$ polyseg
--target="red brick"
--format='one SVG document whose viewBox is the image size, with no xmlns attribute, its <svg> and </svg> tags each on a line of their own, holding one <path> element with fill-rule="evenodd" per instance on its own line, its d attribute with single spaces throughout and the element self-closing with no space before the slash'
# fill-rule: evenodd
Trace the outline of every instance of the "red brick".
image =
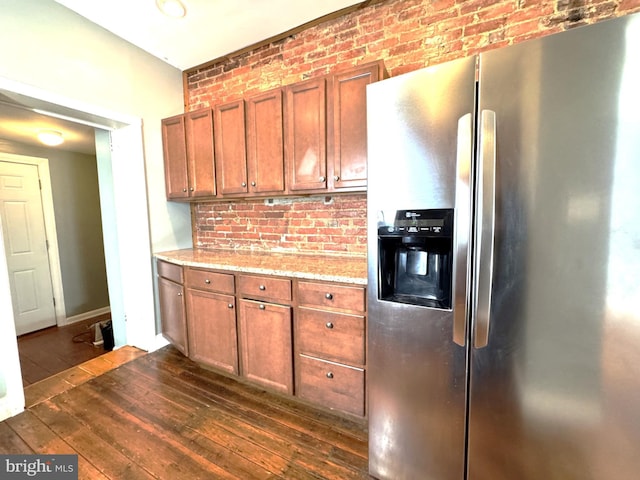
<svg viewBox="0 0 640 480">
<path fill-rule="evenodd" d="M 308 29 L 278 42 L 260 47 L 240 56 L 188 73 L 187 82 L 188 110 L 207 106 L 308 78 L 313 78 L 344 67 L 383 58 L 390 74 L 395 75 L 530 38 L 546 35 L 583 22 L 592 23 L 611 16 L 640 11 L 640 0 L 584 0 L 578 9 L 570 8 L 569 0 L 537 2 L 526 0 L 397 0 L 378 3 Z M 363 255 L 366 251 L 366 196 L 362 194 L 333 196 L 333 202 L 327 205 L 322 197 L 293 201 L 285 205 L 265 206 L 262 200 L 201 203 L 194 208 L 195 244 L 207 247 L 232 248 L 284 248 L 292 250 L 336 252 Z M 576 10 L 581 14 L 580 21 L 570 21 Z"/>
</svg>

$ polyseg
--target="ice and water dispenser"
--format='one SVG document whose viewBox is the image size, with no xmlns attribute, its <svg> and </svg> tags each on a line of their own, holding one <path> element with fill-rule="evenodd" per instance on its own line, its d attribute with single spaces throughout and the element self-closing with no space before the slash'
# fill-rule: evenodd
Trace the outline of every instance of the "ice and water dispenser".
<svg viewBox="0 0 640 480">
<path fill-rule="evenodd" d="M 387 222 L 378 222 L 379 261 L 379 282 L 378 295 L 380 300 L 446 309 L 450 309 L 452 304 L 452 259 L 453 237 L 453 209 L 431 209 L 427 210 L 397 210 L 393 221 Z"/>
</svg>

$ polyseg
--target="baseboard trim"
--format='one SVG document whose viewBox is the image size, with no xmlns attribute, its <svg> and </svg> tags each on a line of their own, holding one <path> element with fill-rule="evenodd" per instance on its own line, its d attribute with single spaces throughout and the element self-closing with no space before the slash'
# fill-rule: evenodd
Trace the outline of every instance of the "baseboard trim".
<svg viewBox="0 0 640 480">
<path fill-rule="evenodd" d="M 110 306 L 105 307 L 69 317 L 66 318 L 64 325 L 68 325 L 99 316 L 106 314 L 111 312 Z"/>
</svg>

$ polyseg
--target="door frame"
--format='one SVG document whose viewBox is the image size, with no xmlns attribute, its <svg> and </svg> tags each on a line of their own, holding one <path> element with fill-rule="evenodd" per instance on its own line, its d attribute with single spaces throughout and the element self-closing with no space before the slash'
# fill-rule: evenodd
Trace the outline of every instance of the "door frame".
<svg viewBox="0 0 640 480">
<path fill-rule="evenodd" d="M 10 163 L 16 163 L 36 166 L 38 169 L 38 174 L 40 182 L 40 193 L 42 204 L 45 230 L 48 244 L 48 258 L 53 294 L 55 301 L 55 314 L 57 326 L 62 326 L 67 324 L 66 311 L 64 300 L 63 286 L 60 261 L 53 200 L 50 175 L 49 162 L 48 158 L 34 157 L 0 152 L 0 161 Z"/>
</svg>

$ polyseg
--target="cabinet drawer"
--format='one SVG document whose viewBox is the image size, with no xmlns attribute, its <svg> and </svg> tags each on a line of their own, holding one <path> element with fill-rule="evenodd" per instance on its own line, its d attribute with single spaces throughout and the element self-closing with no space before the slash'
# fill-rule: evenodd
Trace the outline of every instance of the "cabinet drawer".
<svg viewBox="0 0 640 480">
<path fill-rule="evenodd" d="M 201 290 L 218 292 L 222 293 L 233 294 L 235 290 L 234 287 L 234 276 L 230 274 L 217 273 L 206 270 L 187 268 L 186 271 L 186 278 L 185 283 L 187 287 Z"/>
<path fill-rule="evenodd" d="M 176 283 L 183 284 L 183 270 L 182 266 L 171 263 L 161 260 L 157 260 L 157 270 L 158 276 L 163 277 L 167 279 Z"/>
<path fill-rule="evenodd" d="M 296 387 L 297 395 L 301 398 L 325 406 L 364 417 L 365 404 L 364 400 L 365 384 L 365 377 L 364 370 L 321 360 L 303 355 L 298 355 L 299 382 Z"/>
<path fill-rule="evenodd" d="M 296 313 L 295 322 L 297 350 L 302 353 L 347 363 L 364 365 L 365 361 L 365 321 L 363 316 L 317 310 L 303 307 L 299 307 Z"/>
<path fill-rule="evenodd" d="M 363 287 L 338 285 L 327 283 L 321 283 L 301 281 L 297 283 L 297 300 L 300 305 L 305 305 L 325 307 L 363 312 L 365 309 L 365 290 Z"/>
<path fill-rule="evenodd" d="M 249 298 L 264 298 L 275 301 L 287 302 L 288 304 L 291 300 L 291 281 L 286 279 L 272 278 L 268 277 L 245 275 L 238 276 L 238 290 L 240 295 Z"/>
</svg>

